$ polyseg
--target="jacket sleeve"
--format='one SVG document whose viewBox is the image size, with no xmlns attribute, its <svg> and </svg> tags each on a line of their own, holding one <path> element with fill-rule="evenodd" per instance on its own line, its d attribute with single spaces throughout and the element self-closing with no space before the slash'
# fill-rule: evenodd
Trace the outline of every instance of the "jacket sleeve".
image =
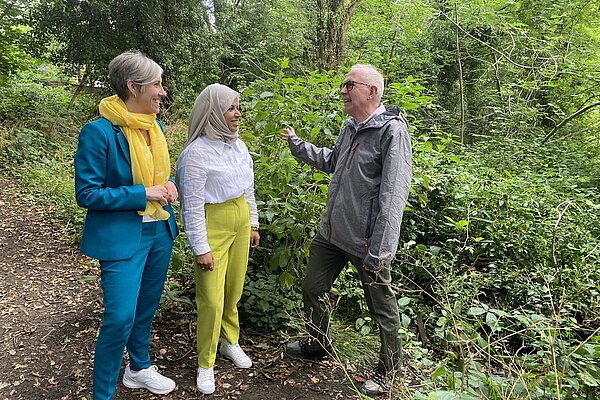
<svg viewBox="0 0 600 400">
<path fill-rule="evenodd" d="M 405 206 L 408 198 L 412 176 L 412 154 L 410 136 L 406 124 L 402 118 L 388 125 L 388 132 L 384 135 L 382 145 L 382 173 L 379 197 L 380 211 L 375 220 L 374 229 L 368 243 L 368 251 L 364 261 L 364 267 L 371 271 L 378 271 L 389 266 L 397 250 L 402 219 Z"/>
<path fill-rule="evenodd" d="M 75 190 L 77 205 L 90 210 L 107 211 L 133 211 L 144 210 L 146 206 L 146 193 L 143 185 L 128 185 L 107 187 L 107 174 L 111 167 L 109 163 L 115 160 L 110 159 L 108 134 L 112 134 L 112 130 L 108 132 L 97 124 L 87 123 L 82 129 L 79 135 L 78 146 L 74 159 L 75 169 Z"/>
<path fill-rule="evenodd" d="M 333 173 L 337 162 L 338 156 L 337 144 L 331 149 L 324 147 L 318 147 L 309 142 L 303 140 L 296 135 L 288 137 L 288 142 L 292 155 L 298 159 L 318 169 L 327 173 Z"/>
<path fill-rule="evenodd" d="M 201 255 L 211 251 L 208 241 L 206 226 L 206 220 L 204 208 L 205 204 L 205 190 L 207 178 L 207 172 L 201 152 L 196 151 L 192 148 L 189 148 L 182 153 L 177 163 L 177 178 L 180 196 L 181 218 L 183 223 L 186 236 L 194 255 Z"/>
</svg>

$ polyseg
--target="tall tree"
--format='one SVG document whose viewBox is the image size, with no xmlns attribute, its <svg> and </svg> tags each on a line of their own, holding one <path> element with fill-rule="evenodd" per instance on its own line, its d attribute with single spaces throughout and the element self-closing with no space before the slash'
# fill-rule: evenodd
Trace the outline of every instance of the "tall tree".
<svg viewBox="0 0 600 400">
<path fill-rule="evenodd" d="M 0 0 L 0 83 L 2 83 L 12 74 L 18 70 L 23 66 L 23 58 L 24 53 L 21 49 L 21 43 L 25 33 L 17 26 L 21 23 L 24 6 L 21 2 L 6 0 Z"/>
<path fill-rule="evenodd" d="M 316 41 L 315 45 L 317 64 L 320 69 L 326 69 L 342 65 L 345 54 L 346 37 L 350 21 L 355 10 L 362 0 L 315 0 L 314 6 L 316 12 L 315 16 Z"/>
<path fill-rule="evenodd" d="M 112 58 L 123 51 L 131 49 L 139 49 L 162 65 L 165 70 L 166 78 L 172 82 L 170 89 L 185 90 L 187 85 L 178 80 L 183 76 L 187 76 L 191 65 L 198 65 L 196 58 L 198 54 L 208 55 L 209 41 L 206 12 L 202 0 L 184 0 L 175 2 L 166 0 L 43 0 L 31 11 L 31 22 L 35 46 L 31 48 L 39 55 L 49 51 L 51 61 L 66 67 L 69 73 L 80 78 L 81 82 L 86 83 L 98 81 L 106 83 L 106 67 Z"/>
<path fill-rule="evenodd" d="M 308 20 L 302 11 L 303 3 L 299 0 L 213 0 L 213 30 L 217 39 L 215 43 L 217 47 L 219 67 L 221 75 L 220 80 L 235 87 L 252 81 L 258 76 L 263 76 L 263 72 L 274 72 L 277 67 L 274 60 L 286 58 L 290 60 L 290 67 L 299 72 L 311 66 L 312 57 L 307 57 L 308 52 L 312 52 L 312 41 L 307 40 Z"/>
</svg>

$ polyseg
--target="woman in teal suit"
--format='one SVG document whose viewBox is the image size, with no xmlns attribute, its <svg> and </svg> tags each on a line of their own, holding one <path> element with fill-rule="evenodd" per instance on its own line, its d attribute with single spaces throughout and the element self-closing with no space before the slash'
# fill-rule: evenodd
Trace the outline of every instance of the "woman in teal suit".
<svg viewBox="0 0 600 400">
<path fill-rule="evenodd" d="M 93 400 L 111 399 L 114 393 L 125 347 L 128 351 L 130 362 L 123 375 L 123 385 L 132 388 L 145 388 L 156 394 L 167 394 L 176 388 L 175 382 L 159 373 L 157 366 L 151 365 L 149 353 L 150 326 L 161 297 L 177 228 L 170 203 L 178 198 L 177 188 L 170 178 L 170 161 L 162 126 L 156 119 L 161 100 L 166 94 L 162 86 L 162 67 L 136 50 L 120 54 L 109 63 L 109 77 L 117 95 L 102 99 L 99 106 L 101 118 L 85 125 L 80 132 L 75 161 L 75 186 L 77 203 L 88 210 L 81 243 L 81 252 L 99 260 L 104 309 L 102 322 L 95 349 L 93 380 Z"/>
</svg>

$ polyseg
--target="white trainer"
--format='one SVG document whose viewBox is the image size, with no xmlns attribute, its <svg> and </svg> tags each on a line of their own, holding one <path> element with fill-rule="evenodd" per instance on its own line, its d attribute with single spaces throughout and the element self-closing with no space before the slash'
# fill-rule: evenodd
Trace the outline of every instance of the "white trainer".
<svg viewBox="0 0 600 400">
<path fill-rule="evenodd" d="M 201 393 L 206 394 L 212 394 L 215 390 L 215 383 L 214 372 L 213 367 L 206 369 L 199 367 L 197 371 L 197 376 L 196 380 L 197 388 Z"/>
<path fill-rule="evenodd" d="M 239 368 L 250 368 L 252 365 L 252 361 L 238 344 L 233 345 L 229 343 L 226 339 L 222 338 L 221 340 L 221 344 L 219 349 L 219 353 L 232 361 Z"/>
<path fill-rule="evenodd" d="M 148 368 L 135 372 L 130 369 L 130 365 L 128 363 L 123 376 L 123 382 L 124 386 L 135 389 L 140 388 L 146 389 L 155 394 L 167 394 L 173 391 L 176 387 L 176 383 L 171 379 L 160 374 L 156 365 L 152 365 Z"/>
</svg>

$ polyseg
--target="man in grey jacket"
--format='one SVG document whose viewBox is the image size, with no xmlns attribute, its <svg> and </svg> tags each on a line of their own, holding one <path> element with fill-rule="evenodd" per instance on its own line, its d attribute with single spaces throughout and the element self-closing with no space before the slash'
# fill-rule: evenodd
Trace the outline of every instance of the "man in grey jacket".
<svg viewBox="0 0 600 400">
<path fill-rule="evenodd" d="M 397 250 L 401 222 L 410 187 L 412 172 L 412 156 L 410 139 L 406 121 L 397 107 L 385 107 L 381 103 L 384 87 L 384 77 L 371 65 L 354 65 L 346 76 L 340 90 L 344 104 L 344 111 L 351 117 L 346 120 L 333 148 L 320 148 L 299 138 L 289 125 L 283 131 L 282 138 L 287 140 L 292 154 L 301 161 L 332 175 L 327 194 L 326 208 L 321 220 L 319 231 L 312 240 L 306 275 L 302 288 L 309 338 L 286 344 L 286 353 L 291 356 L 306 358 L 320 358 L 330 353 L 328 294 L 335 280 L 349 261 L 357 268 L 369 310 L 379 328 L 381 343 L 379 362 L 373 374 L 360 389 L 366 395 L 376 395 L 388 392 L 390 374 L 400 366 L 401 350 L 398 335 L 400 325 L 397 304 L 391 285 L 390 264 Z"/>
</svg>

